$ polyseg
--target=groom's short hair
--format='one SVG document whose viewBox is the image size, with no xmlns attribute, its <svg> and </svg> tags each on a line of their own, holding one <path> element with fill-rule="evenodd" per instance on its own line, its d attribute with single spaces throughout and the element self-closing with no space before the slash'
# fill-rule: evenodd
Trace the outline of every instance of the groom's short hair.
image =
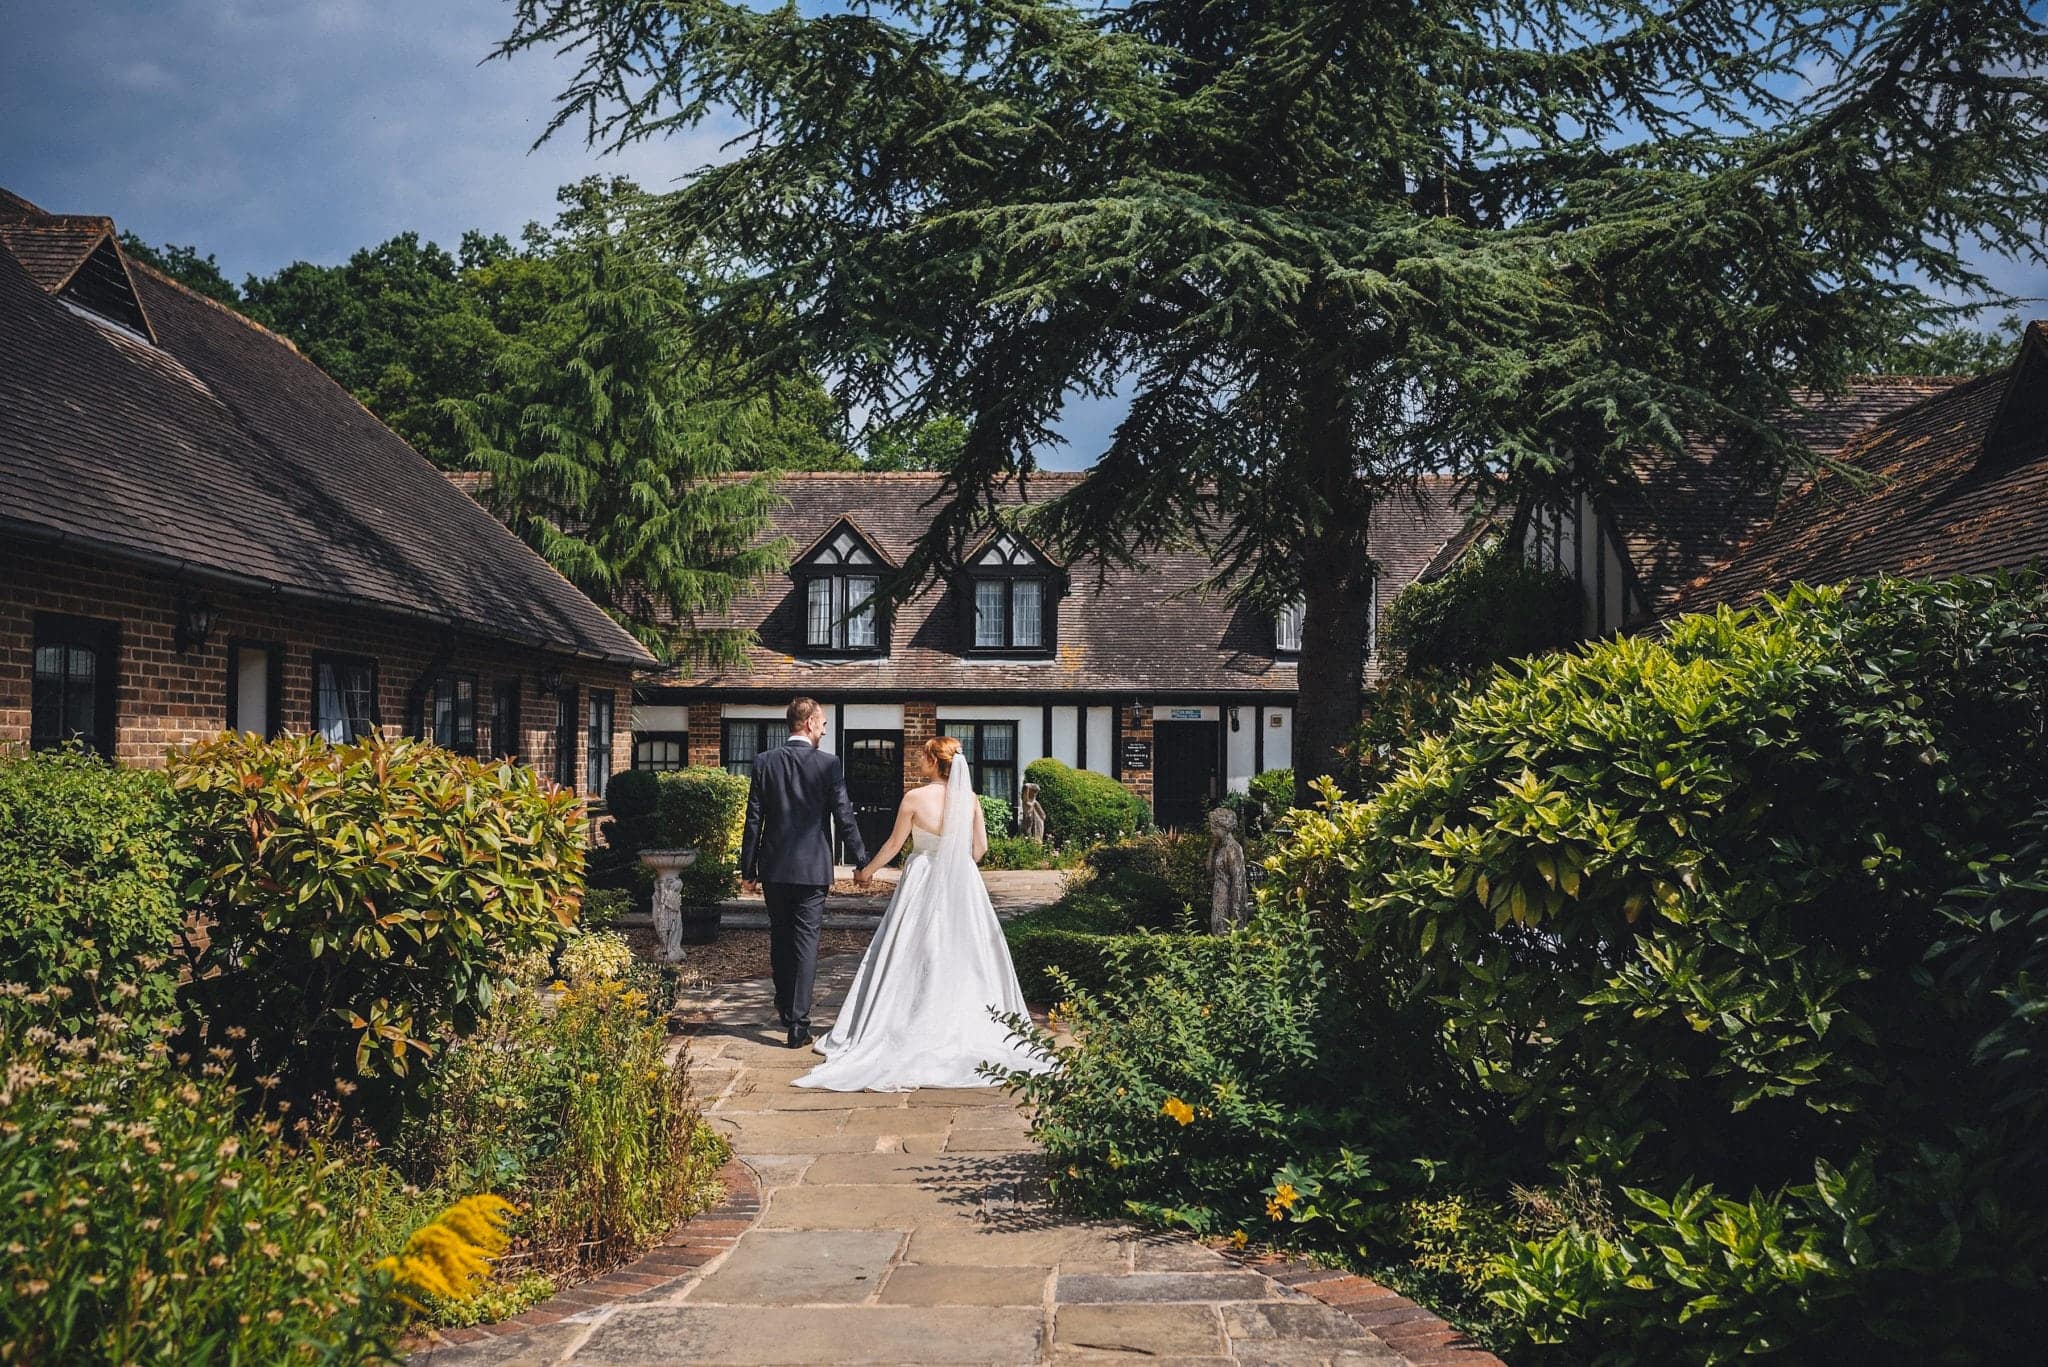
<svg viewBox="0 0 2048 1367">
<path fill-rule="evenodd" d="M 786 710 L 787 723 L 792 731 L 800 730 L 814 717 L 822 715 L 822 706 L 812 698 L 800 695 L 789 703 Z"/>
</svg>

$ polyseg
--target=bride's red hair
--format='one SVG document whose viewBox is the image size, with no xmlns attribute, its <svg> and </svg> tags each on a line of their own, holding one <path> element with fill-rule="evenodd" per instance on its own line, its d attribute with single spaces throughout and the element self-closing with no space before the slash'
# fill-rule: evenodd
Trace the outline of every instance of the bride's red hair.
<svg viewBox="0 0 2048 1367">
<path fill-rule="evenodd" d="M 948 774 L 953 760 L 958 754 L 961 748 L 959 739 L 949 736 L 938 736 L 924 743 L 923 752 L 926 758 L 941 776 Z"/>
</svg>

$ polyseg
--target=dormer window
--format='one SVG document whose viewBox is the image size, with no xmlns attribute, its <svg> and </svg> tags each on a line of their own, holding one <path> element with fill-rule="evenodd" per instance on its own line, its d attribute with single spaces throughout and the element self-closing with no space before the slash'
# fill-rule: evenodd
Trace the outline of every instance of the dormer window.
<svg viewBox="0 0 2048 1367">
<path fill-rule="evenodd" d="M 997 533 L 969 558 L 969 648 L 976 652 L 1042 653 L 1054 648 L 1055 602 L 1058 569 L 1024 538 L 1008 531 Z"/>
<path fill-rule="evenodd" d="M 843 518 L 800 558 L 794 570 L 801 586 L 803 609 L 803 645 L 812 653 L 879 654 L 884 648 L 884 625 L 878 599 L 882 573 L 894 566 L 850 519 Z"/>
<path fill-rule="evenodd" d="M 1276 614 L 1274 624 L 1275 650 L 1281 654 L 1299 654 L 1302 648 L 1302 633 L 1305 614 L 1305 602 L 1296 601 L 1283 608 Z"/>
</svg>

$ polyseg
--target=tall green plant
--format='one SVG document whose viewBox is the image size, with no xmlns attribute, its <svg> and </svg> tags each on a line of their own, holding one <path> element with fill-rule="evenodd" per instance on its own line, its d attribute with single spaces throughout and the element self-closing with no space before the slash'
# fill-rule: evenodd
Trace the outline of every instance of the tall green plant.
<svg viewBox="0 0 2048 1367">
<path fill-rule="evenodd" d="M 659 843 L 665 847 L 697 849 L 698 860 L 680 873 L 685 901 L 705 904 L 718 902 L 737 894 L 741 880 L 738 859 L 744 825 L 748 780 L 715 767 L 697 766 L 661 775 L 657 825 Z"/>
<path fill-rule="evenodd" d="M 581 801 L 518 764 L 487 765 L 425 744 L 372 738 L 340 747 L 313 736 L 266 741 L 238 734 L 208 742 L 174 758 L 171 778 L 183 802 L 201 873 L 191 889 L 209 923 L 209 936 L 193 963 L 193 991 L 212 1030 L 244 1032 L 257 1071 L 280 1074 L 294 1096 L 325 1089 L 337 1078 L 388 1084 L 434 1053 L 442 1038 L 470 1030 L 497 995 L 501 963 L 525 953 L 550 950 L 575 922 L 582 889 L 586 825 Z"/>
</svg>

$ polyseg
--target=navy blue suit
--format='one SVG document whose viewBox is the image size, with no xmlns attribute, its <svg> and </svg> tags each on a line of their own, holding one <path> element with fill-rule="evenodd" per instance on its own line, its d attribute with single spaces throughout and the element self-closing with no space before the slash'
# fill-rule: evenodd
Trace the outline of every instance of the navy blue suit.
<svg viewBox="0 0 2048 1367">
<path fill-rule="evenodd" d="M 742 877 L 762 884 L 771 927 L 771 962 L 778 1013 L 786 1025 L 808 1030 L 817 951 L 825 898 L 834 873 L 832 826 L 835 820 L 857 866 L 867 860 L 839 758 L 793 736 L 785 744 L 757 755 L 753 763 L 740 858 Z"/>
</svg>

